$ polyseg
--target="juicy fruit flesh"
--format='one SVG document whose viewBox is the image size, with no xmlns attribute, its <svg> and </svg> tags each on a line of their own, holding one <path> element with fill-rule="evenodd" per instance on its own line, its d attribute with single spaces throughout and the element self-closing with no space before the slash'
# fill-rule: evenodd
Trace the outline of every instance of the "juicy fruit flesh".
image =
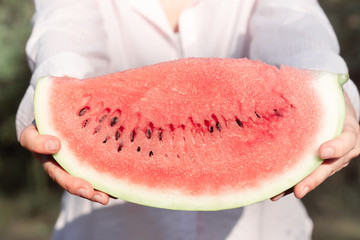
<svg viewBox="0 0 360 240">
<path fill-rule="evenodd" d="M 176 66 L 160 69 L 149 67 L 145 68 L 134 75 L 131 70 L 100 79 L 80 80 L 56 80 L 53 91 L 54 109 L 57 113 L 52 120 L 69 144 L 75 148 L 74 152 L 80 159 L 84 159 L 82 164 L 91 166 L 97 170 L 134 183 L 160 189 L 179 189 L 189 195 L 217 194 L 255 187 L 263 181 L 288 170 L 302 154 L 306 145 L 294 145 L 294 143 L 308 143 L 319 127 L 317 120 L 321 118 L 322 112 L 313 102 L 319 102 L 308 81 L 310 73 L 288 68 L 281 71 L 260 63 L 250 64 L 246 61 L 233 60 L 226 63 L 218 61 L 210 61 L 199 68 L 196 60 L 186 61 Z M 59 102 L 56 96 L 62 94 L 65 102 Z M 87 92 L 89 86 L 92 92 Z"/>
</svg>

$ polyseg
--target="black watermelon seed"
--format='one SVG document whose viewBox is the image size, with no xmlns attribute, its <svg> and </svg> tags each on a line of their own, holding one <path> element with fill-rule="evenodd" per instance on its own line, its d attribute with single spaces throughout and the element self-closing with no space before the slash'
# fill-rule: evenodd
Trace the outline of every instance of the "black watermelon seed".
<svg viewBox="0 0 360 240">
<path fill-rule="evenodd" d="M 115 117 L 111 119 L 110 126 L 112 127 L 118 122 L 118 118 L 116 117 Z"/>
<path fill-rule="evenodd" d="M 121 135 L 120 130 L 117 130 L 115 134 L 115 138 L 117 141 L 120 137 L 120 133 Z"/>
<path fill-rule="evenodd" d="M 255 115 L 260 119 L 260 117 L 256 111 L 254 111 Z"/>
<path fill-rule="evenodd" d="M 89 119 L 87 119 L 83 122 L 82 127 L 85 128 L 89 122 Z"/>
<path fill-rule="evenodd" d="M 107 115 L 105 115 L 101 118 L 100 118 L 99 122 L 101 123 L 102 122 L 106 119 Z"/>
<path fill-rule="evenodd" d="M 108 139 L 109 138 L 105 138 L 103 142 L 104 143 L 106 143 Z"/>
<path fill-rule="evenodd" d="M 216 127 L 218 131 L 221 131 L 221 127 L 220 122 L 216 122 Z"/>
<path fill-rule="evenodd" d="M 212 125 L 211 127 L 210 125 L 209 132 L 212 133 L 213 133 L 214 130 Z"/>
<path fill-rule="evenodd" d="M 152 155 L 153 157 L 153 152 L 151 150 L 149 153 L 150 158 Z"/>
<path fill-rule="evenodd" d="M 84 115 L 87 111 L 89 109 L 86 107 L 85 107 L 81 109 L 78 115 L 80 116 Z"/>
<path fill-rule="evenodd" d="M 163 137 L 163 134 L 162 129 L 159 129 L 159 140 L 161 141 Z"/>
<path fill-rule="evenodd" d="M 136 130 L 133 130 L 130 135 L 130 141 L 133 142 L 136 134 L 135 131 Z"/>
<path fill-rule="evenodd" d="M 121 144 L 120 144 L 117 150 L 119 153 L 122 149 L 123 145 Z"/>
<path fill-rule="evenodd" d="M 148 129 L 146 131 L 146 136 L 149 140 L 151 137 L 151 131 L 152 130 Z"/>
<path fill-rule="evenodd" d="M 139 145 L 137 148 L 137 152 L 140 152 L 141 149 Z"/>
<path fill-rule="evenodd" d="M 237 123 L 239 127 L 243 127 L 243 126 L 242 122 L 238 119 L 236 119 L 236 123 Z"/>
</svg>

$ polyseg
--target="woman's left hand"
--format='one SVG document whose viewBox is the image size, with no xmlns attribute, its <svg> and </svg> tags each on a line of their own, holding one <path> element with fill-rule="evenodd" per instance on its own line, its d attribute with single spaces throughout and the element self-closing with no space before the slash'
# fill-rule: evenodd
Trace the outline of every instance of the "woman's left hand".
<svg viewBox="0 0 360 240">
<path fill-rule="evenodd" d="M 322 183 L 326 179 L 348 165 L 350 161 L 360 154 L 360 130 L 356 115 L 348 96 L 344 93 L 345 99 L 345 117 L 344 126 L 341 135 L 333 139 L 322 144 L 319 149 L 319 155 L 324 161 L 319 167 L 308 176 L 298 183 L 293 188 L 270 199 L 274 201 L 279 199 L 290 192 L 294 192 L 294 195 L 298 198 L 303 198 L 306 194 L 314 189 Z"/>
</svg>

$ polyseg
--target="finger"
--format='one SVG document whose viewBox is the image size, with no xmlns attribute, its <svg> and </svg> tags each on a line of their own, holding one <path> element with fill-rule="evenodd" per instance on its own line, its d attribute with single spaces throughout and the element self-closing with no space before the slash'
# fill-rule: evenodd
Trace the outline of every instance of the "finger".
<svg viewBox="0 0 360 240">
<path fill-rule="evenodd" d="M 269 198 L 273 201 L 277 201 L 283 197 L 292 193 L 293 193 L 293 188 L 291 188 L 287 190 L 271 198 Z"/>
<path fill-rule="evenodd" d="M 325 160 L 318 168 L 307 177 L 294 186 L 294 193 L 296 197 L 301 198 L 318 186 L 327 178 L 331 176 L 338 171 L 349 164 L 350 160 L 359 155 L 360 151 L 360 135 L 359 126 L 354 109 L 346 93 L 344 93 L 345 101 L 345 119 L 342 133 L 336 138 L 322 144 L 319 149 L 319 156 Z"/>
<path fill-rule="evenodd" d="M 43 159 L 43 166 L 48 175 L 64 189 L 70 193 L 90 200 L 98 202 L 102 204 L 107 204 L 109 200 L 109 196 L 105 193 L 95 190 L 90 183 L 85 180 L 81 178 L 75 177 L 71 175 L 67 172 L 50 156 L 45 156 L 44 154 Z"/>
<path fill-rule="evenodd" d="M 348 162 L 346 163 L 345 163 L 339 159 L 333 159 L 329 160 L 326 160 L 316 169 L 308 176 L 304 179 L 294 186 L 294 195 L 298 198 L 302 198 L 308 193 L 313 190 L 328 178 L 341 169 L 346 166 Z"/>
<path fill-rule="evenodd" d="M 327 178 L 331 176 L 349 164 L 350 160 L 359 155 L 360 144 L 360 140 L 357 136 L 359 133 L 354 134 L 354 130 L 347 130 L 345 129 L 341 135 L 337 138 L 328 142 L 324 143 L 319 149 L 320 157 L 326 160 L 312 173 L 304 179 L 294 187 L 294 193 L 296 197 L 300 198 L 304 197 L 307 193 L 311 191 L 323 182 Z"/>
<path fill-rule="evenodd" d="M 320 146 L 319 151 L 319 156 L 324 159 L 334 158 L 338 158 L 343 156 L 347 154 L 353 150 L 357 146 L 359 146 L 359 138 L 358 140 L 359 132 L 359 124 L 357 120 L 355 112 L 350 100 L 344 91 L 345 103 L 346 103 L 345 118 L 343 130 L 340 136 L 332 140 L 326 142 Z M 350 158 L 357 156 L 355 152 Z"/>
<path fill-rule="evenodd" d="M 20 144 L 25 148 L 32 152 L 43 154 L 51 154 L 55 153 L 59 151 L 61 145 L 59 139 L 53 136 L 47 135 L 40 135 L 37 130 L 34 124 L 30 125 L 22 131 L 20 138 Z"/>
<path fill-rule="evenodd" d="M 92 200 L 94 201 L 102 204 L 105 205 L 109 202 L 110 196 L 107 194 L 101 191 L 95 190 L 94 191 L 94 196 Z"/>
<path fill-rule="evenodd" d="M 339 158 L 346 155 L 347 154 L 352 151 L 356 147 L 358 135 L 358 130 L 351 126 L 345 125 L 342 134 L 336 138 L 332 140 L 326 142 L 320 146 L 319 150 L 319 154 L 322 159 Z"/>
</svg>

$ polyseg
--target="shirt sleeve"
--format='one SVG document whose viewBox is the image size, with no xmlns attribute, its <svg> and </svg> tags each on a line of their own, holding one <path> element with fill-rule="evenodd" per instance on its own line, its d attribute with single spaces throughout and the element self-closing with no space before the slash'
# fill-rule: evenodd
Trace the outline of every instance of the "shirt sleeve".
<svg viewBox="0 0 360 240">
<path fill-rule="evenodd" d="M 37 81 L 40 77 L 49 75 L 56 76 L 61 76 L 65 75 L 80 78 L 84 78 L 100 74 L 105 71 L 109 61 L 106 51 L 106 36 L 103 28 L 103 24 L 96 0 L 79 0 L 75 1 L 65 0 L 35 0 L 35 13 L 33 19 L 33 26 L 32 33 L 26 45 L 26 52 L 30 68 L 33 72 L 29 86 L 19 106 L 16 118 L 16 127 L 18 139 L 22 130 L 34 120 L 33 107 L 33 97 L 34 91 Z"/>
<path fill-rule="evenodd" d="M 340 49 L 336 35 L 328 19 L 316 0 L 274 0 L 270 1 L 266 0 L 259 0 L 255 8 L 254 13 L 250 22 L 250 33 L 251 39 L 249 53 L 250 59 L 258 59 L 274 65 L 287 65 L 300 68 L 314 69 L 340 73 L 348 73 L 347 65 L 343 59 L 339 54 Z M 350 80 L 344 85 L 344 89 L 349 96 L 359 120 L 360 108 L 360 103 L 359 93 L 355 84 Z"/>
</svg>

